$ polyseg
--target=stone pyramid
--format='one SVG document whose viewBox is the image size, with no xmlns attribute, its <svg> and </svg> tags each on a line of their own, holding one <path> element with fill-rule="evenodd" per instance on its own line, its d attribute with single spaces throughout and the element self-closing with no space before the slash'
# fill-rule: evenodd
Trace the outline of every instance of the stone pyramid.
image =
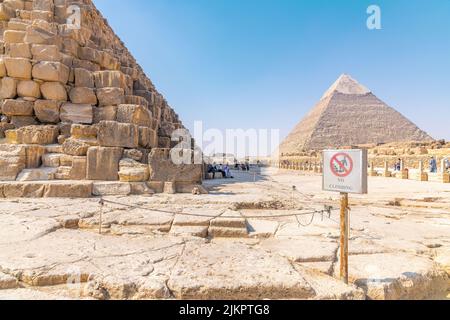
<svg viewBox="0 0 450 320">
<path fill-rule="evenodd" d="M 0 181 L 17 181 L 21 182 L 61 180 L 100 181 L 120 181 L 125 183 L 150 182 L 162 189 L 161 183 L 183 181 L 183 176 L 168 164 L 168 150 L 171 146 L 171 135 L 174 130 L 184 128 L 178 116 L 154 86 L 125 46 L 90 0 L 1 0 L 0 8 Z M 201 181 L 200 170 L 184 170 L 189 172 L 189 180 Z M 37 186 L 30 189 L 38 190 L 36 194 L 46 194 L 46 190 Z M 164 170 L 155 168 L 160 164 L 164 164 Z M 0 196 L 5 193 L 0 187 Z"/>
<path fill-rule="evenodd" d="M 349 76 L 344 74 L 329 88 L 319 102 L 309 113 L 294 129 L 282 143 L 279 149 L 280 155 L 295 155 L 307 150 L 321 150 L 327 148 L 334 148 L 355 145 L 373 144 L 408 141 L 433 141 L 431 137 L 395 110 L 379 99 L 368 89 Z"/>
</svg>

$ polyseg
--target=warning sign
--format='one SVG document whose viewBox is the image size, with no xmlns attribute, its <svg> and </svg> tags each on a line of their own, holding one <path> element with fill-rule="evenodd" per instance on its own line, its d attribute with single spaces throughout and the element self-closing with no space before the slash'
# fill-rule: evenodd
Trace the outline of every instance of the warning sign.
<svg viewBox="0 0 450 320">
<path fill-rule="evenodd" d="M 328 191 L 335 191 L 339 192 L 363 194 L 367 193 L 367 150 L 326 150 L 323 154 L 324 167 L 323 178 L 323 190 Z"/>
</svg>

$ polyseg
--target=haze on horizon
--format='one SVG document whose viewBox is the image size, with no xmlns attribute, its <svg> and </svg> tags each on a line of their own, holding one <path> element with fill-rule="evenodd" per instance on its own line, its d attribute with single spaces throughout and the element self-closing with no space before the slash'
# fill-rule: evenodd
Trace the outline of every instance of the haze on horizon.
<svg viewBox="0 0 450 320">
<path fill-rule="evenodd" d="M 425 1 L 352 1 L 244 0 L 171 0 L 133 0 L 125 2 L 118 0 L 94 0 L 96 5 L 142 66 L 157 88 L 165 97 L 189 129 L 193 129 L 194 121 L 202 120 L 204 128 L 230 129 L 281 129 L 281 141 L 319 100 L 325 92 L 342 73 L 350 74 L 387 104 L 401 113 L 436 139 L 450 139 L 448 124 L 450 112 L 450 43 L 448 39 L 450 31 L 450 2 L 437 0 Z M 369 30 L 366 25 L 368 5 L 380 5 L 382 16 L 382 30 Z"/>
</svg>

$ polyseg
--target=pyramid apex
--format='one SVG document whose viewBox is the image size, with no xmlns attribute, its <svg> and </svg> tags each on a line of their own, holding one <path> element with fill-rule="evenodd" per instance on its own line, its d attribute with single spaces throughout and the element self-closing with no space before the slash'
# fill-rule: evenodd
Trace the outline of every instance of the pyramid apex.
<svg viewBox="0 0 450 320">
<path fill-rule="evenodd" d="M 346 94 L 367 94 L 371 92 L 371 91 L 350 76 L 350 75 L 343 73 L 336 81 L 325 93 L 322 98 L 323 99 L 329 96 L 335 92 Z"/>
</svg>

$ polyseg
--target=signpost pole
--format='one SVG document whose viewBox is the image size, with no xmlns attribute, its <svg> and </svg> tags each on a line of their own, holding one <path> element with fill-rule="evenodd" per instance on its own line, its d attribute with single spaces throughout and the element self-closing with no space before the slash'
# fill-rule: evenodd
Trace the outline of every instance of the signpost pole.
<svg viewBox="0 0 450 320">
<path fill-rule="evenodd" d="M 348 250 L 349 232 L 349 228 L 348 221 L 349 223 L 348 214 L 348 193 L 341 193 L 340 202 L 341 206 L 340 213 L 340 223 L 341 227 L 340 236 L 340 250 L 341 248 L 340 255 L 340 277 L 342 281 L 347 285 L 349 280 L 348 273 Z"/>
</svg>

